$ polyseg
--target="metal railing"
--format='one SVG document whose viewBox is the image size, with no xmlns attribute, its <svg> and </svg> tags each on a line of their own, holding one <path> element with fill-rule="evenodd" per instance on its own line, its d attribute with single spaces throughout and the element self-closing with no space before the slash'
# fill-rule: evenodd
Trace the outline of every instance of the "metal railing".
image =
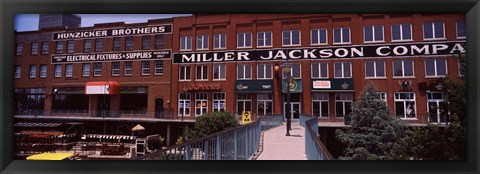
<svg viewBox="0 0 480 174">
<path fill-rule="evenodd" d="M 184 143 L 166 148 L 149 154 L 134 158 L 132 160 L 249 160 L 257 153 L 259 149 L 262 131 L 278 126 L 282 123 L 282 116 L 260 116 L 252 123 L 241 126 L 220 132 L 198 139 L 188 141 Z"/>
<path fill-rule="evenodd" d="M 318 117 L 314 117 L 305 115 L 300 115 L 300 125 L 304 127 L 305 129 L 305 150 L 307 157 L 308 160 L 334 160 L 333 156 L 330 153 L 326 147 L 321 141 L 319 137 L 318 130 Z"/>
</svg>

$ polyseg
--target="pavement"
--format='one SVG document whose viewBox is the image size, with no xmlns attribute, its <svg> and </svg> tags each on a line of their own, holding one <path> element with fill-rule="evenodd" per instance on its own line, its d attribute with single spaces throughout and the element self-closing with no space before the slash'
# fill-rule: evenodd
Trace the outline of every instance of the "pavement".
<svg viewBox="0 0 480 174">
<path fill-rule="evenodd" d="M 305 152 L 305 132 L 304 128 L 299 125 L 299 122 L 292 122 L 292 130 L 290 130 L 290 136 L 285 136 L 286 132 L 286 123 L 278 127 L 265 131 L 263 137 L 263 149 L 259 155 L 255 160 L 307 160 Z"/>
</svg>

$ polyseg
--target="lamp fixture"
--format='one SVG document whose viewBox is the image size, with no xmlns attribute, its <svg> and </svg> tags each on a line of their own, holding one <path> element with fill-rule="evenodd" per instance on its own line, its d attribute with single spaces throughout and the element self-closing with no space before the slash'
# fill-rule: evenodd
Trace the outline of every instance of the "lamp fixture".
<svg viewBox="0 0 480 174">
<path fill-rule="evenodd" d="M 437 90 L 442 91 L 444 88 L 443 84 L 441 83 L 443 82 L 439 82 L 435 87 Z"/>
</svg>

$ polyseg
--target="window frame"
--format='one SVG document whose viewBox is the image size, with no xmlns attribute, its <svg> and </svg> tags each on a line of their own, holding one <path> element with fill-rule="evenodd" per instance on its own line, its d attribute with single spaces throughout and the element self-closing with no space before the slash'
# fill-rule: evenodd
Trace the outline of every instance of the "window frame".
<svg viewBox="0 0 480 174">
<path fill-rule="evenodd" d="M 227 40 L 226 35 L 225 33 L 216 33 L 218 34 L 214 34 L 213 43 L 214 43 L 213 46 L 214 49 L 226 49 L 226 41 L 227 43 L 226 38 Z M 223 40 L 223 44 L 222 42 Z"/>
<path fill-rule="evenodd" d="M 196 65 L 195 68 L 195 81 L 208 81 L 209 77 L 208 79 L 208 65 L 204 64 L 199 64 L 201 65 Z M 199 72 L 199 67 L 200 69 L 201 72 Z M 200 78 L 199 76 L 200 74 Z"/>
<path fill-rule="evenodd" d="M 120 76 L 120 62 L 112 62 L 111 65 L 112 68 L 111 73 L 112 76 Z"/>
<path fill-rule="evenodd" d="M 195 116 L 197 117 L 202 115 L 208 113 L 208 92 L 198 92 L 196 93 L 195 94 Z M 197 109 L 200 109 L 200 113 L 197 113 Z M 202 106 L 204 102 L 206 102 L 205 106 Z M 198 102 L 200 102 L 200 106 L 198 106 Z M 203 112 L 204 110 L 205 108 L 205 112 Z M 204 97 L 206 98 L 203 98 Z"/>
<path fill-rule="evenodd" d="M 150 70 L 151 66 L 150 65 L 150 61 L 148 60 L 146 61 L 141 61 L 141 75 L 144 76 L 149 76 L 150 74 Z"/>
<path fill-rule="evenodd" d="M 23 43 L 16 43 L 16 48 L 15 46 L 16 52 L 16 56 L 22 56 L 23 54 L 24 48 Z"/>
<path fill-rule="evenodd" d="M 328 45 L 328 29 L 326 28 L 317 28 L 315 29 L 311 29 L 310 32 L 310 45 L 314 46 L 319 45 Z M 321 38 L 321 32 L 319 31 L 325 31 L 325 43 L 322 43 L 321 40 L 322 36 Z M 316 31 L 318 38 L 317 36 L 318 42 L 319 43 L 315 43 L 313 42 L 314 40 L 314 36 L 313 38 L 314 34 L 313 35 L 314 31 Z"/>
<path fill-rule="evenodd" d="M 113 45 L 112 43 L 113 48 L 112 51 L 121 51 L 121 44 L 122 46 L 121 39 L 122 41 L 121 37 L 113 37 Z"/>
<path fill-rule="evenodd" d="M 328 79 L 329 77 L 328 62 L 312 62 L 311 65 L 311 78 L 314 79 Z M 322 66 L 320 65 L 325 64 L 326 66 L 326 73 L 325 77 L 321 76 L 323 75 L 322 72 Z M 316 64 L 318 68 L 318 77 L 316 77 L 314 76 L 314 72 L 313 70 L 315 66 Z"/>
<path fill-rule="evenodd" d="M 403 60 L 393 60 L 392 62 L 392 66 L 393 78 L 415 78 L 415 65 L 414 60 L 405 59 Z M 412 63 L 412 76 L 405 76 L 405 61 L 411 61 Z M 396 76 L 395 73 L 395 62 L 397 61 L 402 61 L 402 76 Z"/>
<path fill-rule="evenodd" d="M 409 42 L 413 41 L 413 34 L 412 29 L 413 31 L 412 24 L 410 23 L 404 23 L 402 24 L 392 24 L 391 27 L 391 42 Z M 397 38 L 397 40 L 393 38 L 394 34 L 393 32 L 393 28 L 395 25 L 399 25 L 400 27 L 400 37 L 399 41 Z M 409 25 L 410 31 L 410 39 L 404 39 L 403 30 L 403 25 Z"/>
<path fill-rule="evenodd" d="M 178 112 L 178 116 L 190 116 L 191 114 L 191 94 L 189 93 L 179 93 L 179 103 Z M 188 102 L 188 107 L 185 107 L 185 106 Z M 181 96 L 184 95 L 184 98 Z M 188 111 L 188 113 L 185 112 Z"/>
<path fill-rule="evenodd" d="M 384 79 L 388 78 L 386 76 L 386 63 L 385 61 L 377 60 L 374 60 L 370 61 L 364 61 L 365 63 L 364 62 L 365 68 L 365 79 Z M 368 75 L 367 70 L 370 68 L 367 68 L 367 63 L 371 63 L 369 62 L 373 62 L 373 64 L 374 76 L 366 76 Z M 377 63 L 379 63 L 379 62 L 383 63 L 383 72 L 384 76 L 378 76 L 377 73 Z"/>
<path fill-rule="evenodd" d="M 423 36 L 423 40 L 425 41 L 438 40 L 444 40 L 446 39 L 445 26 L 445 22 L 441 21 L 434 21 L 430 22 L 425 22 L 422 24 L 423 34 L 422 32 Z M 435 35 L 435 23 L 438 23 L 436 22 L 440 22 L 442 23 L 443 37 L 441 38 L 437 38 Z M 425 35 L 425 26 L 427 23 L 431 23 L 432 29 L 432 34 L 433 38 L 426 38 Z"/>
<path fill-rule="evenodd" d="M 162 34 L 158 34 L 156 35 L 155 36 L 155 49 L 164 49 L 164 43 L 165 45 L 164 39 L 164 35 Z"/>
<path fill-rule="evenodd" d="M 272 64 L 264 63 L 266 64 L 262 63 L 261 64 L 257 64 L 257 79 L 273 79 L 273 66 Z M 260 76 L 260 66 L 263 66 L 263 75 L 265 76 L 261 77 Z M 268 70 L 267 66 L 271 67 L 270 68 L 270 77 L 267 77 L 267 68 Z"/>
<path fill-rule="evenodd" d="M 75 41 L 73 40 L 67 40 L 67 53 L 70 54 L 74 53 L 75 51 Z"/>
<path fill-rule="evenodd" d="M 163 60 L 155 60 L 154 63 L 154 75 L 163 75 L 164 65 L 163 67 L 164 63 L 163 65 Z"/>
<path fill-rule="evenodd" d="M 64 42 L 62 41 L 56 41 L 55 53 L 58 54 L 64 54 L 65 50 Z"/>
<path fill-rule="evenodd" d="M 336 27 L 331 30 L 333 30 L 332 35 L 333 33 L 333 45 L 340 45 L 347 44 L 351 44 L 352 40 L 351 42 L 351 31 L 350 27 Z M 338 29 L 339 29 L 341 38 L 341 41 L 339 42 L 335 42 L 335 30 Z M 349 41 L 347 42 L 343 41 L 346 39 L 342 36 L 344 36 L 343 31 L 344 29 L 348 29 L 348 37 Z"/>
<path fill-rule="evenodd" d="M 94 66 L 93 70 L 94 68 L 94 77 L 101 77 L 102 75 L 102 63 L 100 62 L 95 62 L 93 68 Z"/>
<path fill-rule="evenodd" d="M 282 47 L 300 46 L 301 46 L 302 42 L 300 41 L 302 40 L 301 37 L 301 30 L 282 30 Z M 293 38 L 293 32 L 296 32 L 294 31 L 298 31 L 298 36 L 299 34 L 298 40 L 298 44 L 293 44 L 294 39 Z M 289 44 L 284 43 L 285 33 L 286 32 L 290 33 L 289 34 Z"/>
<path fill-rule="evenodd" d="M 352 63 L 350 62 L 334 62 L 334 78 L 352 78 Z M 342 72 L 342 76 L 341 77 L 337 77 L 336 71 L 337 63 L 341 63 L 342 66 L 340 67 L 342 67 L 341 72 Z M 345 68 L 344 64 L 347 63 L 350 65 L 349 68 L 349 77 L 346 77 L 345 74 Z"/>
<path fill-rule="evenodd" d="M 350 109 L 350 113 L 347 114 L 346 112 L 347 110 L 346 103 L 350 103 L 350 106 L 354 105 L 353 104 L 354 94 L 352 93 L 336 93 L 335 96 L 335 109 L 334 114 L 335 112 L 335 118 L 340 119 L 344 118 L 354 110 Z M 344 115 L 340 116 L 338 115 L 337 110 L 337 103 L 342 103 L 342 107 L 343 109 L 342 114 Z M 348 98 L 346 99 L 342 99 L 342 96 Z M 341 99 L 337 99 L 337 96 L 341 97 L 339 98 Z M 351 100 L 350 98 L 351 96 Z"/>
<path fill-rule="evenodd" d="M 47 41 L 46 41 L 42 42 L 41 56 L 42 55 L 47 55 L 49 52 L 49 42 Z"/>
<path fill-rule="evenodd" d="M 183 35 L 185 36 L 180 36 L 180 44 L 179 51 L 191 51 L 192 49 L 192 36 L 190 35 Z"/>
<path fill-rule="evenodd" d="M 260 116 L 271 115 L 273 112 L 274 106 L 273 102 L 273 98 L 272 93 L 258 93 L 257 96 L 257 101 L 256 105 L 257 111 L 257 115 Z M 263 104 L 264 107 L 262 112 L 261 114 L 259 106 L 261 104 Z M 270 110 L 272 111 L 268 112 L 267 107 L 268 103 L 272 104 L 269 106 L 271 107 Z"/>
<path fill-rule="evenodd" d="M 91 64 L 89 63 L 83 63 L 82 66 L 82 77 L 89 77 L 90 75 L 91 68 Z"/>
<path fill-rule="evenodd" d="M 302 68 L 301 63 L 292 63 L 291 66 L 292 64 L 292 68 L 290 72 L 290 77 L 293 77 L 293 79 L 301 79 L 302 75 Z M 299 76 L 294 76 L 294 72 L 296 69 L 295 65 L 296 66 L 299 65 L 298 68 L 299 73 L 298 71 Z M 282 78 L 284 79 L 286 78 L 286 74 L 282 69 Z"/>
<path fill-rule="evenodd" d="M 330 106 L 329 102 L 330 96 L 329 98 L 329 93 L 321 92 L 312 92 L 312 115 L 320 117 L 318 118 L 329 118 L 330 114 Z M 315 112 L 314 110 L 314 107 L 316 102 L 318 102 L 319 106 L 319 111 L 317 116 Z M 322 103 L 326 103 L 325 102 L 327 103 L 327 107 L 325 108 L 322 107 Z M 322 109 L 326 109 L 327 110 L 327 114 L 326 117 L 323 113 L 324 110 Z M 326 99 L 324 98 L 326 95 Z M 318 96 L 320 97 L 315 97 Z"/>
<path fill-rule="evenodd" d="M 381 43 L 385 42 L 385 38 L 384 25 L 366 25 L 368 26 L 363 26 L 363 35 L 364 43 Z M 374 40 L 370 41 L 367 41 L 366 38 L 366 29 L 367 27 L 371 27 L 372 31 L 372 39 Z M 376 39 L 375 27 L 377 27 L 380 26 L 381 28 L 381 32 L 382 36 L 381 40 L 376 40 L 377 38 Z"/>
<path fill-rule="evenodd" d="M 447 59 L 424 59 L 425 78 L 444 78 L 448 76 L 448 63 Z M 440 61 L 443 60 L 445 64 L 445 75 L 438 75 L 438 72 L 437 61 Z M 430 61 L 428 60 L 433 60 L 434 64 L 434 71 L 435 69 L 434 75 L 428 75 L 427 70 L 427 61 Z"/>
<path fill-rule="evenodd" d="M 125 51 L 130 51 L 134 50 L 134 44 L 135 46 L 134 41 L 134 37 L 132 36 L 128 36 L 124 38 L 125 42 Z"/>
<path fill-rule="evenodd" d="M 253 37 L 251 32 L 240 32 L 242 33 L 237 33 L 237 48 L 250 48 L 254 47 L 252 45 L 253 40 L 252 36 Z M 240 39 L 238 39 L 242 36 L 243 38 L 243 44 L 241 47 L 239 44 Z M 249 39 L 250 41 L 249 46 L 247 46 L 248 42 L 247 44 L 247 35 L 249 35 Z"/>
<path fill-rule="evenodd" d="M 32 42 L 31 45 L 30 55 L 34 55 L 32 56 L 38 55 L 39 47 L 39 43 L 37 42 Z"/>
<path fill-rule="evenodd" d="M 104 42 L 103 38 L 96 38 L 95 41 L 95 52 L 103 52 L 104 48 Z"/>
<path fill-rule="evenodd" d="M 14 73 L 14 78 L 19 79 L 21 78 L 21 65 L 15 65 L 14 70 L 15 68 Z"/>
<path fill-rule="evenodd" d="M 73 64 L 65 64 L 65 77 L 73 77 Z"/>
<path fill-rule="evenodd" d="M 132 76 L 133 74 L 133 61 L 125 61 L 124 64 L 124 76 Z"/>
<path fill-rule="evenodd" d="M 151 46 L 150 41 L 151 43 L 151 35 L 146 35 L 142 36 L 142 50 L 150 50 Z"/>
<path fill-rule="evenodd" d="M 209 35 L 207 34 L 203 34 L 201 35 L 197 35 L 196 46 L 196 50 L 208 50 L 209 48 Z"/>
<path fill-rule="evenodd" d="M 54 75 L 55 78 L 62 77 L 63 73 L 62 72 L 62 67 L 63 69 L 62 64 L 55 64 Z"/>
<path fill-rule="evenodd" d="M 213 81 L 222 81 L 226 80 L 226 64 L 224 63 L 220 63 L 222 64 L 213 64 L 212 69 L 213 67 Z M 217 66 L 218 66 L 219 72 L 218 78 L 215 78 L 215 71 Z M 222 76 L 222 71 L 223 73 L 223 79 Z M 223 70 L 222 68 L 223 65 Z"/>
<path fill-rule="evenodd" d="M 226 93 L 224 92 L 213 92 L 212 95 L 212 111 L 215 112 L 225 112 L 226 110 Z M 221 106 L 223 103 L 223 107 Z M 214 106 L 217 105 L 217 107 Z"/>
<path fill-rule="evenodd" d="M 270 31 L 260 31 L 262 32 L 257 32 L 257 47 L 260 48 L 264 48 L 273 47 L 273 33 Z M 267 43 L 268 39 L 267 35 L 268 33 L 270 34 L 269 43 Z M 260 41 L 262 41 L 263 45 L 260 45 Z"/>
<path fill-rule="evenodd" d="M 241 80 L 251 80 L 253 78 L 252 69 L 252 64 L 237 64 L 237 74 L 236 79 Z M 240 72 L 239 69 L 241 65 L 243 71 L 242 71 L 243 76 L 240 76 Z M 250 66 L 250 71 L 249 74 L 246 70 L 247 65 L 248 66 Z M 245 77 L 247 76 L 248 73 L 250 76 L 249 78 Z"/>
<path fill-rule="evenodd" d="M 84 45 L 84 49 L 83 51 L 84 53 L 88 53 L 92 52 L 92 46 L 93 42 L 92 44 L 93 40 L 91 39 L 84 39 L 84 43 L 83 47 Z M 86 46 L 89 45 L 89 47 Z"/>
<path fill-rule="evenodd" d="M 402 106 L 404 107 L 403 110 L 404 111 L 403 116 L 399 119 L 406 120 L 417 120 L 417 116 L 416 99 L 415 92 L 394 92 L 394 107 L 395 111 L 394 113 L 396 117 L 400 117 L 397 114 L 397 102 L 403 102 L 404 105 Z M 407 106 L 406 102 L 412 102 L 413 100 L 414 105 L 414 109 L 413 107 L 415 114 L 414 112 L 415 117 L 407 117 L 406 112 L 407 112 L 406 108 Z M 413 99 L 401 99 L 399 96 L 397 100 L 397 94 L 401 95 L 402 94 L 413 94 Z"/>
<path fill-rule="evenodd" d="M 456 39 L 466 39 L 466 28 L 467 30 L 466 25 L 466 21 L 464 20 L 459 20 L 461 21 L 456 21 L 455 25 L 456 27 Z M 465 33 L 465 36 L 459 36 L 459 32 L 458 27 L 459 22 L 463 22 L 465 24 L 463 25 L 464 27 L 465 32 L 464 30 Z"/>
<path fill-rule="evenodd" d="M 34 65 L 30 65 L 29 68 L 29 78 L 32 79 L 36 78 L 37 76 L 37 69 L 36 67 L 38 66 Z"/>
<path fill-rule="evenodd" d="M 432 122 L 430 112 L 429 113 L 430 107 L 430 103 L 436 103 L 438 107 L 439 105 L 440 107 L 440 103 L 446 103 L 445 95 L 447 95 L 444 92 L 427 92 L 427 106 L 428 118 L 429 122 L 433 124 L 446 124 L 447 122 L 447 115 L 444 115 L 445 118 L 444 119 L 445 122 L 443 122 L 441 121 L 442 113 L 440 110 L 440 108 L 435 108 L 437 109 L 437 113 L 436 118 L 437 116 L 437 122 Z M 433 99 L 429 96 L 433 96 L 434 93 L 438 93 L 442 94 L 442 98 L 440 99 Z"/>
<path fill-rule="evenodd" d="M 179 81 L 191 81 L 192 77 L 191 76 L 191 66 L 189 65 L 182 65 L 184 66 L 179 66 Z M 182 68 L 184 68 L 183 72 L 185 73 L 182 76 Z M 188 73 L 187 71 L 188 69 Z"/>
</svg>

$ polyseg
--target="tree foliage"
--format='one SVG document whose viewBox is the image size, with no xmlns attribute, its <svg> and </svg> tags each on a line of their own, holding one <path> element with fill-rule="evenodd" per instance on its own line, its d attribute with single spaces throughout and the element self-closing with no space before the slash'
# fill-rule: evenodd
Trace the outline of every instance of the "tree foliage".
<svg viewBox="0 0 480 174">
<path fill-rule="evenodd" d="M 414 128 L 415 133 L 411 140 L 411 154 L 415 159 L 430 160 L 465 160 L 467 151 L 466 150 L 467 145 L 466 136 L 466 89 L 465 82 L 451 79 L 446 79 L 444 83 L 446 91 L 445 95 L 446 109 L 442 111 L 442 114 L 448 115 L 447 124 L 446 126 L 441 126 L 429 123 L 427 127 L 422 127 Z"/>
<path fill-rule="evenodd" d="M 336 131 L 337 139 L 346 144 L 345 155 L 340 157 L 341 160 L 384 160 L 388 159 L 395 160 L 408 158 L 407 153 L 407 137 L 411 133 L 404 123 L 397 118 L 390 116 L 386 104 L 381 98 L 374 85 L 373 82 L 369 82 L 361 93 L 358 101 L 353 104 L 352 109 L 352 113 L 350 113 L 351 121 L 351 127 L 347 127 L 345 131 L 339 129 Z"/>
<path fill-rule="evenodd" d="M 232 128 L 240 125 L 238 123 L 233 114 L 226 112 L 214 112 L 212 113 L 208 113 L 196 118 L 195 126 L 191 129 L 187 129 L 186 136 L 189 139 L 194 139 L 202 137 L 211 134 Z"/>
</svg>

